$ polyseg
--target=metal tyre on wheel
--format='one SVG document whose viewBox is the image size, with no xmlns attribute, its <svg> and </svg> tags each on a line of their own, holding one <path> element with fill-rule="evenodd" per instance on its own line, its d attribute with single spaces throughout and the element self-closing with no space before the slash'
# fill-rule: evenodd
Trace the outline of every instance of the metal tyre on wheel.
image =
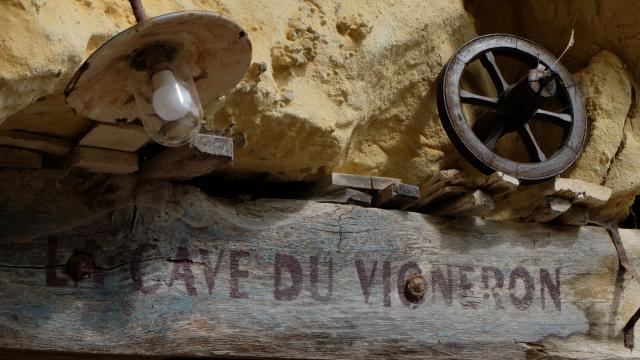
<svg viewBox="0 0 640 360">
<path fill-rule="evenodd" d="M 438 79 L 438 113 L 444 128 L 457 150 L 478 169 L 487 174 L 499 171 L 512 175 L 524 183 L 537 183 L 555 177 L 574 163 L 583 148 L 586 134 L 586 114 L 581 96 L 569 73 L 550 53 L 531 41 L 511 35 L 494 34 L 479 37 L 467 43 L 456 52 L 445 66 Z M 461 88 L 461 77 L 469 65 L 478 60 L 488 75 L 498 96 L 481 95 Z M 520 138 L 529 157 L 529 162 L 514 160 L 496 152 L 496 144 L 508 133 L 516 133 Z M 557 148 L 543 150 L 531 127 L 540 121 L 545 122 L 562 131 L 561 141 Z M 498 64 L 497 57 L 510 59 L 529 69 L 520 80 L 510 83 L 506 81 Z M 471 124 L 463 109 L 464 103 L 485 109 L 484 115 Z M 545 110 L 544 105 L 551 99 L 562 106 L 557 110 Z"/>
</svg>

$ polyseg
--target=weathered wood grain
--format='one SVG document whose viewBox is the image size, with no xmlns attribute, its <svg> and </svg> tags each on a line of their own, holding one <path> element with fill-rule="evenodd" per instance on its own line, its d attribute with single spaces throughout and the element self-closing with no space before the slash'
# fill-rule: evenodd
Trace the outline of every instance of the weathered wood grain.
<svg viewBox="0 0 640 360">
<path fill-rule="evenodd" d="M 570 227 L 486 221 L 472 218 L 451 220 L 416 213 L 294 200 L 265 200 L 237 203 L 211 198 L 192 188 L 157 184 L 139 188 L 133 212 L 122 209 L 64 231 L 20 244 L 4 240 L 0 252 L 0 348 L 130 355 L 331 358 L 436 358 L 457 359 L 616 358 L 637 356 L 623 347 L 620 329 L 635 310 L 640 296 L 640 285 L 617 273 L 618 259 L 605 229 L 594 227 Z M 93 278 L 74 285 L 63 272 L 63 266 L 74 251 L 92 254 L 96 268 Z M 403 279 L 420 271 L 427 281 L 427 292 L 422 303 L 404 303 Z M 640 232 L 622 231 L 623 242 L 637 267 L 640 254 Z M 24 227 L 35 218 L 25 213 Z M 80 195 L 65 206 L 84 201 Z"/>
<path fill-rule="evenodd" d="M 192 144 L 174 148 L 168 148 L 155 157 L 144 163 L 140 170 L 140 175 L 146 178 L 162 180 L 182 180 L 209 174 L 215 170 L 230 166 L 233 160 L 233 143 L 232 139 L 226 137 L 203 134 L 198 134 Z"/>
<path fill-rule="evenodd" d="M 38 152 L 26 149 L 4 146 L 0 146 L 0 167 L 12 167 L 23 168 L 38 169 L 42 167 L 42 155 Z"/>
<path fill-rule="evenodd" d="M 389 209 L 404 209 L 417 202 L 420 197 L 420 190 L 417 186 L 401 183 L 391 183 L 381 191 L 373 196 L 372 206 Z"/>
<path fill-rule="evenodd" d="M 321 202 L 341 204 L 354 204 L 364 206 L 371 206 L 372 200 L 372 195 L 368 193 L 362 191 L 356 190 L 349 188 L 344 188 L 342 189 L 320 197 L 314 198 L 315 201 Z"/>
<path fill-rule="evenodd" d="M 0 130 L 0 146 L 7 146 L 28 149 L 60 157 L 66 155 L 69 151 L 72 145 L 67 141 L 49 136 L 21 131 L 7 130 Z"/>
<path fill-rule="evenodd" d="M 480 190 L 476 190 L 458 198 L 443 202 L 432 210 L 433 214 L 449 216 L 478 216 L 486 213 L 490 211 L 494 208 L 494 203 L 490 196 L 489 196 Z"/>
<path fill-rule="evenodd" d="M 370 176 L 365 176 L 334 172 L 329 174 L 314 185 L 314 192 L 321 195 L 330 193 L 347 188 L 363 191 L 371 191 L 372 182 Z"/>
<path fill-rule="evenodd" d="M 134 153 L 81 146 L 76 146 L 66 158 L 66 162 L 68 167 L 80 169 L 87 172 L 113 174 L 130 174 L 138 171 L 138 155 Z"/>
<path fill-rule="evenodd" d="M 80 140 L 79 145 L 84 146 L 102 148 L 106 149 L 130 152 L 136 152 L 143 146 L 151 141 L 149 137 L 142 126 L 129 123 L 120 124 L 100 123 L 95 126 Z"/>
<path fill-rule="evenodd" d="M 569 200 L 557 197 L 551 196 L 543 200 L 543 202 L 531 215 L 528 219 L 532 221 L 541 222 L 548 222 L 553 220 L 567 211 L 572 207 L 571 203 Z M 585 223 L 580 225 L 585 225 Z"/>
</svg>

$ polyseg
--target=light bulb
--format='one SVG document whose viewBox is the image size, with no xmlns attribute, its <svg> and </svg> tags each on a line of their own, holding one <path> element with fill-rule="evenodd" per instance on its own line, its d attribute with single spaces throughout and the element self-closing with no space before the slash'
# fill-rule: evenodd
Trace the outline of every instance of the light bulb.
<svg viewBox="0 0 640 360">
<path fill-rule="evenodd" d="M 155 111 L 161 118 L 167 121 L 175 121 L 186 116 L 193 105 L 192 99 L 190 93 L 185 87 L 178 83 L 173 73 L 169 70 L 162 70 L 153 75 L 152 82 L 155 90 L 153 95 L 152 104 Z"/>
<path fill-rule="evenodd" d="M 197 91 L 192 78 L 184 68 L 163 65 L 160 70 L 149 70 L 146 76 L 142 75 L 130 78 L 130 85 L 134 93 L 139 113 L 146 131 L 153 140 L 163 145 L 173 147 L 184 145 L 193 140 L 198 133 L 201 125 L 202 110 Z"/>
</svg>

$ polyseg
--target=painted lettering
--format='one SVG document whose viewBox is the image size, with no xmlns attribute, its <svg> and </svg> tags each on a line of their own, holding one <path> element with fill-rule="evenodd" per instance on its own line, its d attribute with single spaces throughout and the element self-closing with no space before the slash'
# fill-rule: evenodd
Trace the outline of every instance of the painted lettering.
<svg viewBox="0 0 640 360">
<path fill-rule="evenodd" d="M 384 261 L 383 264 L 383 306 L 387 307 L 391 307 L 391 300 L 390 296 L 391 290 L 391 265 L 390 261 Z"/>
<path fill-rule="evenodd" d="M 484 298 L 487 299 L 492 296 L 493 296 L 495 303 L 495 309 L 500 310 L 504 309 L 500 295 L 500 291 L 504 285 L 504 277 L 502 272 L 499 268 L 492 266 L 483 266 L 481 269 L 481 279 L 483 287 L 485 290 Z M 489 275 L 490 271 L 493 275 L 494 283 L 492 287 L 490 287 L 489 282 Z"/>
<path fill-rule="evenodd" d="M 460 299 L 460 304 L 464 307 L 473 309 L 477 309 L 479 305 L 479 301 L 474 300 L 473 291 L 474 284 L 470 282 L 467 273 L 471 273 L 475 271 L 474 267 L 470 265 L 464 265 L 459 267 Z"/>
<path fill-rule="evenodd" d="M 526 310 L 530 306 L 533 301 L 534 297 L 534 282 L 533 278 L 527 270 L 523 267 L 517 267 L 511 272 L 510 276 L 508 289 L 510 292 L 509 296 L 510 296 L 513 305 L 517 308 L 521 310 Z M 516 294 L 516 285 L 517 279 L 521 279 L 524 284 L 524 294 L 519 297 Z"/>
<path fill-rule="evenodd" d="M 440 267 L 436 265 L 432 265 L 431 270 L 431 277 L 433 292 L 432 298 L 435 302 L 437 288 L 440 288 L 440 291 L 447 305 L 452 306 L 452 297 L 453 289 L 452 274 L 450 265 L 447 265 L 447 277 L 446 279 Z"/>
<path fill-rule="evenodd" d="M 328 270 L 326 278 L 327 280 L 327 295 L 320 295 L 318 290 L 319 276 L 319 257 L 316 255 L 310 257 L 310 289 L 311 297 L 315 300 L 323 302 L 327 302 L 331 299 L 333 292 L 333 258 L 329 258 Z"/>
<path fill-rule="evenodd" d="M 558 268 L 555 269 L 555 285 L 553 282 L 550 275 L 548 270 L 541 268 L 540 271 L 540 287 L 541 303 L 542 309 L 545 309 L 545 288 L 548 289 L 548 292 L 556 308 L 559 312 L 561 310 L 560 291 L 560 269 Z"/>
<path fill-rule="evenodd" d="M 195 282 L 191 267 L 192 260 L 190 259 L 188 250 L 186 246 L 179 246 L 176 253 L 175 260 L 173 260 L 173 265 L 171 277 L 168 286 L 172 287 L 174 282 L 178 280 L 183 281 L 188 295 L 193 296 L 197 296 L 197 291 L 195 287 Z"/>
<path fill-rule="evenodd" d="M 56 263 L 57 251 L 57 237 L 49 237 L 47 240 L 47 253 L 46 264 L 45 285 L 49 287 L 63 287 L 67 285 L 67 278 L 58 278 L 58 268 Z"/>
<path fill-rule="evenodd" d="M 249 274 L 247 270 L 240 270 L 240 260 L 241 258 L 250 256 L 250 252 L 241 250 L 231 250 L 229 263 L 230 275 L 229 294 L 231 298 L 240 299 L 245 299 L 249 298 L 248 293 L 243 291 L 239 291 L 239 278 L 248 278 Z"/>
<path fill-rule="evenodd" d="M 367 277 L 364 261 L 361 259 L 356 259 L 355 262 L 357 272 L 362 292 L 364 299 L 364 303 L 367 304 L 369 299 L 371 286 L 372 286 L 377 266 L 377 261 L 374 261 L 369 275 Z"/>
<path fill-rule="evenodd" d="M 100 256 L 102 251 L 102 247 L 93 239 L 88 239 L 85 245 L 81 250 L 81 252 L 85 253 L 90 256 L 93 260 L 94 264 L 94 269 L 98 269 L 97 263 L 100 259 Z M 92 275 L 95 284 L 99 287 L 104 287 L 104 273 L 100 271 L 94 271 Z"/>
<path fill-rule="evenodd" d="M 159 247 L 155 244 L 149 243 L 143 243 L 138 246 L 133 252 L 133 254 L 130 265 L 130 272 L 132 281 L 135 289 L 142 292 L 144 294 L 149 294 L 153 293 L 158 290 L 161 284 L 157 283 L 150 286 L 144 286 L 140 268 L 140 263 L 141 263 L 143 254 L 147 251 L 152 250 L 157 251 Z"/>
<path fill-rule="evenodd" d="M 208 290 L 209 297 L 215 288 L 215 281 L 221 265 L 224 253 L 224 249 L 222 247 L 219 251 L 216 262 L 213 268 L 210 261 L 209 250 L 200 248 L 199 251 L 203 264 L 203 271 L 205 280 Z"/>
<path fill-rule="evenodd" d="M 426 296 L 422 297 L 417 303 L 413 303 L 408 300 L 405 295 L 405 286 L 406 280 L 410 275 L 417 274 L 422 274 L 422 271 L 418 264 L 414 262 L 407 262 L 401 266 L 398 273 L 397 282 L 398 296 L 401 301 L 404 305 L 414 307 L 412 308 L 417 308 L 420 304 L 424 302 Z M 426 295 L 426 289 L 425 292 Z"/>
<path fill-rule="evenodd" d="M 302 288 L 302 269 L 299 261 L 294 256 L 286 254 L 278 253 L 275 254 L 274 275 L 274 298 L 277 300 L 289 301 L 296 298 L 299 295 Z M 290 275 L 291 279 L 291 285 L 287 287 L 283 286 L 282 275 L 282 271 L 286 268 Z"/>
</svg>

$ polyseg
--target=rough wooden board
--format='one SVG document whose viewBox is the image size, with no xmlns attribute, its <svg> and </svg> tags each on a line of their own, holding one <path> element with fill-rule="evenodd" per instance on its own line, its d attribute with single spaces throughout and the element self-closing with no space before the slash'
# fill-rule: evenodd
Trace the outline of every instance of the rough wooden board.
<svg viewBox="0 0 640 360">
<path fill-rule="evenodd" d="M 111 124 L 103 123 L 95 126 L 85 135 L 79 143 L 79 145 L 93 147 L 130 152 L 135 152 L 150 141 L 149 137 L 142 126 L 131 124 Z"/>
<path fill-rule="evenodd" d="M 0 147 L 0 167 L 11 167 L 26 168 L 37 169 L 42 167 L 42 155 L 37 152 L 25 149 L 9 147 Z"/>
<path fill-rule="evenodd" d="M 0 123 L 0 129 L 7 130 L 16 130 L 52 136 L 60 137 L 69 140 L 73 140 L 79 137 L 91 128 L 92 121 L 74 114 L 73 112 L 65 102 L 63 93 L 57 95 L 49 96 L 45 98 L 41 98 L 24 109 L 6 119 Z"/>
<path fill-rule="evenodd" d="M 68 167 L 81 169 L 88 172 L 114 174 L 129 174 L 138 171 L 138 155 L 133 153 L 79 146 L 76 146 L 68 156 L 66 161 Z"/>
<path fill-rule="evenodd" d="M 568 199 L 577 204 L 588 206 L 597 206 L 605 204 L 610 199 L 612 191 L 611 189 L 606 187 L 576 179 L 560 178 L 556 178 L 553 182 L 549 182 L 544 193 L 547 195 L 554 195 Z"/>
<path fill-rule="evenodd" d="M 371 179 L 371 189 L 375 191 L 381 191 L 388 187 L 389 185 L 393 184 L 397 184 L 401 183 L 401 180 L 397 178 L 382 177 L 372 176 Z"/>
<path fill-rule="evenodd" d="M 418 201 L 420 197 L 420 191 L 419 187 L 402 183 L 392 183 L 373 196 L 372 205 L 376 207 L 391 209 L 402 209 L 407 208 Z"/>
<path fill-rule="evenodd" d="M 427 209 L 430 204 L 463 194 L 469 190 L 464 186 L 459 186 L 455 185 L 449 186 L 445 186 L 437 188 L 438 184 L 437 183 L 432 186 L 438 190 L 431 189 L 426 192 L 426 197 L 424 191 L 422 194 L 422 198 L 416 203 L 412 205 L 407 209 L 414 211 L 423 211 Z"/>
<path fill-rule="evenodd" d="M 371 191 L 372 182 L 370 176 L 365 176 L 334 172 L 321 179 L 314 187 L 314 192 L 318 194 L 327 194 L 346 188 L 350 188 L 363 191 Z"/>
<path fill-rule="evenodd" d="M 548 222 L 553 220 L 570 209 L 572 205 L 570 201 L 562 198 L 556 197 L 551 196 L 546 198 L 543 202 L 542 206 L 538 207 L 529 218 L 529 220 L 537 222 Z"/>
<path fill-rule="evenodd" d="M 522 186 L 517 191 L 512 193 L 504 199 L 497 201 L 495 210 L 490 214 L 490 218 L 497 220 L 501 220 L 523 218 L 529 218 L 537 208 L 544 205 L 545 198 L 549 196 L 561 197 L 566 199 L 577 205 L 589 207 L 593 207 L 601 205 L 607 202 L 611 195 L 611 189 L 606 187 L 574 179 L 557 178 L 538 185 Z"/>
<path fill-rule="evenodd" d="M 117 208 L 133 203 L 139 180 L 134 176 L 118 176 L 77 172 L 67 173 L 61 170 L 0 169 L 0 229 L 0 242 L 5 243 L 9 241 L 24 242 L 37 237 L 71 228 L 84 221 L 90 220 Z M 164 192 L 158 191 L 157 201 L 161 201 Z"/>
<path fill-rule="evenodd" d="M 589 221 L 590 218 L 588 209 L 584 207 L 578 206 L 573 206 L 557 218 L 557 221 L 562 224 L 567 225 L 579 226 L 586 225 Z"/>
<path fill-rule="evenodd" d="M 525 359 L 565 357 L 619 358 L 636 356 L 621 345 L 620 330 L 637 305 L 640 287 L 626 276 L 616 279 L 617 257 L 604 229 L 493 222 L 470 218 L 454 221 L 413 213 L 290 200 L 266 200 L 235 204 L 209 198 L 193 188 L 165 186 L 161 189 L 141 189 L 141 198 L 164 198 L 164 208 L 154 209 L 140 205 L 124 239 L 113 235 L 122 225 L 99 219 L 68 231 L 23 244 L 5 243 L 0 252 L 0 348 L 133 355 L 328 358 L 414 358 Z M 60 269 L 75 249 L 91 253 L 99 270 L 92 279 L 73 285 Z M 419 268 L 429 283 L 423 304 L 403 304 L 402 280 Z M 623 241 L 637 267 L 640 254 L 640 232 L 622 231 Z M 175 206 L 189 211 L 178 218 L 171 215 Z M 201 224 L 196 228 L 181 220 Z"/>
<path fill-rule="evenodd" d="M 233 143 L 232 139 L 226 137 L 202 134 L 197 134 L 193 144 L 174 148 L 168 148 L 157 156 L 142 164 L 140 172 L 141 177 L 163 180 L 183 180 L 208 174 L 218 169 L 230 166 L 233 160 Z"/>
<path fill-rule="evenodd" d="M 482 189 L 486 193 L 490 195 L 495 199 L 504 197 L 504 196 L 517 190 L 519 186 L 519 181 L 514 177 L 504 173 L 500 172 L 496 172 L 483 179 L 483 184 L 479 184 L 478 188 Z"/>
<path fill-rule="evenodd" d="M 33 150 L 60 157 L 65 155 L 69 152 L 71 145 L 68 141 L 43 135 L 19 131 L 4 130 L 0 130 L 0 146 L 9 146 Z"/>
<path fill-rule="evenodd" d="M 353 189 L 349 188 L 345 188 L 317 198 L 312 199 L 319 202 L 343 204 L 354 204 L 364 206 L 371 206 L 372 200 L 372 195 L 368 193 Z"/>
<path fill-rule="evenodd" d="M 477 216 L 482 215 L 490 211 L 494 208 L 494 204 L 490 196 L 489 196 L 480 190 L 476 190 L 457 198 L 447 201 L 442 202 L 432 210 L 433 214 L 449 216 Z"/>
</svg>

